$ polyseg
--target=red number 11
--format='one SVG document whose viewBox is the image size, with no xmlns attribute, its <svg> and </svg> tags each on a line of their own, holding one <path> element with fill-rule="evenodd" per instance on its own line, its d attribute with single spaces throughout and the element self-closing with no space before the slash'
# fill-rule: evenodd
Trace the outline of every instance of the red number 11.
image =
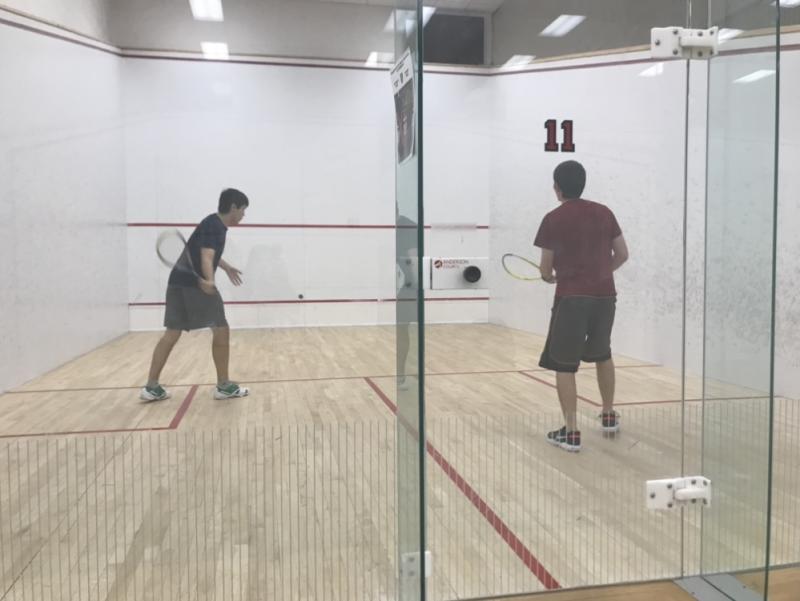
<svg viewBox="0 0 800 601">
<path fill-rule="evenodd" d="M 559 145 L 557 138 L 557 131 L 558 121 L 554 119 L 550 119 L 545 122 L 545 127 L 547 131 L 547 140 L 545 144 L 545 152 L 559 152 Z M 575 152 L 575 144 L 573 138 L 573 120 L 566 120 L 562 122 L 561 127 L 564 133 L 564 142 L 561 144 L 560 149 L 563 152 Z"/>
</svg>

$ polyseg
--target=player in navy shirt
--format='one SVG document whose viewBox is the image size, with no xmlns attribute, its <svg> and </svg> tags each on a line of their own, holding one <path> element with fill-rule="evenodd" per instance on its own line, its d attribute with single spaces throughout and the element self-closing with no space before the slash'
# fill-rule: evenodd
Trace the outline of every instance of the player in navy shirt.
<svg viewBox="0 0 800 601">
<path fill-rule="evenodd" d="M 213 395 L 218 399 L 245 397 L 250 391 L 230 380 L 228 375 L 230 333 L 221 296 L 215 285 L 215 275 L 218 267 L 225 271 L 232 283 L 237 286 L 242 284 L 241 272 L 227 263 L 222 259 L 228 227 L 240 223 L 249 204 L 247 196 L 236 189 L 226 189 L 221 193 L 217 212 L 206 217 L 197 227 L 189 238 L 186 251 L 179 261 L 184 263 L 175 267 L 170 274 L 166 295 L 166 305 L 164 323 L 166 331 L 154 350 L 147 385 L 141 390 L 140 398 L 148 401 L 163 400 L 171 396 L 159 383 L 160 374 L 173 348 L 184 331 L 206 328 L 212 328 L 212 353 L 217 373 L 217 385 Z"/>
</svg>

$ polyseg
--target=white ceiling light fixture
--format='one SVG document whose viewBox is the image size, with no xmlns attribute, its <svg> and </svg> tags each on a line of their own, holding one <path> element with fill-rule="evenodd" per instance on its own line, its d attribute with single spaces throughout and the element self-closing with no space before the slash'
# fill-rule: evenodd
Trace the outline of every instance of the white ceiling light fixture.
<svg viewBox="0 0 800 601">
<path fill-rule="evenodd" d="M 642 77 L 656 77 L 662 75 L 664 71 L 664 63 L 658 63 L 646 69 L 639 74 Z"/>
<path fill-rule="evenodd" d="M 775 75 L 776 71 L 774 70 L 759 70 L 735 80 L 734 83 L 752 83 Z"/>
<path fill-rule="evenodd" d="M 393 64 L 394 54 L 392 53 L 380 52 L 376 51 L 372 51 L 369 55 L 365 63 L 365 66 L 376 67 L 382 64 Z"/>
<path fill-rule="evenodd" d="M 737 37 L 743 33 L 743 30 L 737 29 L 724 28 L 719 30 L 718 35 L 718 39 L 721 44 Z"/>
<path fill-rule="evenodd" d="M 530 55 L 513 55 L 510 59 L 503 64 L 503 68 L 516 68 L 525 66 L 533 62 L 536 56 Z"/>
<path fill-rule="evenodd" d="M 194 19 L 204 21 L 223 21 L 224 18 L 221 0 L 189 0 Z"/>
<path fill-rule="evenodd" d="M 800 0 L 780 0 L 780 6 L 786 8 L 790 8 L 799 7 L 800 5 Z M 775 6 L 777 2 L 773 2 L 772 5 Z"/>
<path fill-rule="evenodd" d="M 437 11 L 436 7 L 423 6 L 422 13 L 423 27 L 425 27 L 433 15 Z M 395 27 L 395 12 L 394 10 L 387 20 L 384 26 L 384 32 L 393 32 Z M 412 11 L 402 11 L 410 15 Z"/>
<path fill-rule="evenodd" d="M 204 58 L 211 60 L 229 60 L 229 51 L 227 43 L 217 42 L 202 42 L 201 45 L 202 51 Z"/>
<path fill-rule="evenodd" d="M 556 19 L 541 32 L 539 36 L 548 37 L 561 37 L 565 36 L 583 22 L 587 18 L 582 15 L 561 15 Z"/>
</svg>

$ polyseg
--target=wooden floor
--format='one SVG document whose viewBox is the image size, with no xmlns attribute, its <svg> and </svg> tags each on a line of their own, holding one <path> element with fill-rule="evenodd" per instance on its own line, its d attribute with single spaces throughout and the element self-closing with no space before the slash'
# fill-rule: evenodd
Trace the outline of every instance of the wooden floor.
<svg viewBox="0 0 800 601">
<path fill-rule="evenodd" d="M 694 598 L 672 582 L 657 582 L 654 583 L 582 589 L 578 590 L 505 598 L 508 601 L 670 601 L 693 601 Z M 800 597 L 800 568 L 771 570 L 769 597 L 769 601 L 797 601 Z M 740 576 L 741 580 L 759 594 L 763 594 L 763 572 Z"/>
<path fill-rule="evenodd" d="M 654 583 L 594 588 L 589 588 L 570 591 L 514 597 L 511 601 L 655 601 L 694 601 L 694 598 L 672 582 L 658 582 Z"/>
<path fill-rule="evenodd" d="M 415 529 L 417 446 L 415 432 L 396 420 L 412 393 L 396 390 L 394 328 L 387 327 L 236 330 L 232 337 L 232 376 L 252 388 L 249 398 L 215 402 L 209 333 L 184 334 L 162 377 L 174 397 L 165 402 L 144 404 L 137 398 L 157 334 L 132 333 L 0 397 L 0 599 L 258 599 L 397 599 L 397 546 L 413 545 Z M 763 561 L 765 511 L 764 478 L 766 401 L 761 392 L 717 383 L 708 386 L 720 401 L 700 405 L 700 379 L 686 380 L 687 403 L 680 404 L 681 380 L 675 371 L 630 357 L 616 357 L 618 408 L 624 418 L 621 434 L 605 437 L 596 426 L 600 397 L 590 368 L 578 374 L 583 452 L 571 455 L 548 445 L 543 434 L 561 424 L 553 375 L 536 368 L 542 337 L 491 325 L 453 325 L 426 328 L 427 494 L 428 546 L 435 560 L 429 590 L 436 601 L 673 578 L 683 573 L 748 569 Z M 800 453 L 800 418 L 794 401 L 776 400 L 773 524 L 773 556 L 776 563 L 800 562 L 800 479 L 795 466 Z M 644 480 L 699 472 L 705 431 L 705 467 L 715 474 L 714 504 L 706 511 L 701 538 L 701 508 L 655 513 L 645 509 Z"/>
<path fill-rule="evenodd" d="M 796 601 L 800 600 L 800 568 L 794 567 L 795 568 L 777 569 L 771 570 L 769 576 L 769 601 Z M 764 588 L 764 570 L 745 575 L 740 575 L 738 578 L 753 590 L 760 594 L 763 594 Z"/>
</svg>

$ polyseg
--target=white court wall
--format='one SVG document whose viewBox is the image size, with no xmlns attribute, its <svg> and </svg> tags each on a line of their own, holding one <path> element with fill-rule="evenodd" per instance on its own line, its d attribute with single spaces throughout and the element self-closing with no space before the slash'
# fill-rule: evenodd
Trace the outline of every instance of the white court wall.
<svg viewBox="0 0 800 601">
<path fill-rule="evenodd" d="M 112 54 L 0 24 L 0 80 L 4 82 L 0 103 L 0 235 L 6 252 L 0 265 L 0 333 L 0 390 L 6 390 L 94 348 L 128 330 L 124 195 L 123 188 L 122 140 L 119 115 L 119 58 Z"/>
<path fill-rule="evenodd" d="M 778 237 L 776 320 L 776 391 L 794 398 L 800 398 L 800 293 L 800 239 L 797 234 L 800 215 L 800 118 L 800 46 L 794 46 L 794 50 L 785 52 L 782 56 L 780 116 Z M 793 42 L 800 42 L 799 35 Z"/>
<path fill-rule="evenodd" d="M 394 112 L 388 71 L 137 59 L 123 60 L 128 222 L 152 225 L 128 228 L 131 325 L 134 330 L 161 327 L 162 308 L 167 272 L 152 253 L 160 224 L 196 222 L 215 210 L 220 189 L 240 187 L 252 201 L 244 224 L 269 227 L 241 227 L 230 230 L 226 259 L 245 270 L 245 285 L 234 289 L 220 273 L 220 285 L 233 326 L 314 325 L 393 323 L 395 289 Z M 432 74 L 426 78 L 426 93 L 432 100 L 426 108 L 426 223 L 434 226 L 426 232 L 426 248 L 447 256 L 488 256 L 487 229 L 441 229 L 443 223 L 484 225 L 488 222 L 489 151 L 485 121 L 488 114 L 488 77 Z M 428 314 L 430 321 L 487 321 L 487 300 L 433 301 Z M 430 298 L 486 297 L 486 291 L 430 291 Z"/>
<path fill-rule="evenodd" d="M 489 321 L 542 334 L 546 333 L 553 288 L 513 281 L 500 272 L 499 256 L 505 251 L 539 253 L 531 244 L 542 216 L 557 205 L 551 191 L 553 167 L 559 162 L 573 157 L 588 166 L 589 180 L 585 197 L 605 203 L 616 212 L 631 250 L 631 260 L 617 273 L 618 310 L 613 343 L 615 351 L 676 368 L 681 367 L 683 204 L 683 146 L 686 63 L 666 63 L 659 77 L 639 77 L 649 65 L 619 65 L 579 70 L 509 75 L 497 78 L 494 114 L 497 120 L 492 163 L 491 250 L 494 268 Z M 782 59 L 776 332 L 776 393 L 800 398 L 800 342 L 797 336 L 800 314 L 796 291 L 800 276 L 800 248 L 793 232 L 800 219 L 797 192 L 800 174 L 795 167 L 800 156 L 800 118 L 796 109 L 800 100 L 800 53 L 789 37 Z M 690 72 L 688 170 L 686 323 L 686 366 L 689 374 L 702 374 L 706 168 L 705 161 L 708 63 L 692 62 Z M 766 352 L 768 331 L 754 331 L 749 325 L 745 299 L 730 299 L 729 352 L 722 365 L 734 366 L 709 375 L 748 386 L 763 382 L 763 364 L 748 371 L 747 353 Z M 576 154 L 543 153 L 545 119 L 575 119 Z M 734 89 L 741 99 L 717 110 L 734 111 L 723 118 L 736 120 L 736 109 L 770 106 L 768 99 L 774 96 L 774 78 L 757 85 Z M 755 148 L 754 144 L 771 136 L 733 126 L 727 129 L 715 126 L 720 147 Z M 752 177 L 753 155 L 728 156 L 729 168 L 718 175 L 729 184 L 732 204 L 742 177 Z M 733 63 L 729 74 L 738 77 L 764 67 L 765 60 L 744 55 L 719 60 Z M 743 261 L 733 277 L 760 281 L 752 270 L 769 270 L 769 264 Z M 761 249 L 768 232 L 753 232 L 753 243 Z M 766 298 L 764 291 L 752 291 L 759 298 Z"/>
<path fill-rule="evenodd" d="M 105 42 L 109 42 L 109 0 L 1 0 L 0 7 L 19 12 Z"/>
<path fill-rule="evenodd" d="M 649 64 L 618 65 L 509 75 L 496 78 L 495 101 L 496 133 L 493 156 L 491 239 L 492 256 L 497 259 L 506 251 L 538 258 L 540 251 L 531 246 L 542 217 L 558 205 L 552 189 L 552 170 L 563 160 L 576 159 L 587 167 L 588 181 L 584 197 L 607 205 L 615 212 L 631 251 L 631 260 L 617 273 L 618 301 L 614 351 L 649 361 L 668 364 L 680 363 L 681 347 L 684 182 L 684 129 L 686 74 L 685 62 L 663 63 L 663 71 L 658 77 L 640 77 Z M 496 259 L 489 321 L 538 333 L 546 333 L 554 287 L 521 282 L 502 276 L 500 264 Z M 548 119 L 574 120 L 575 153 L 545 153 L 545 123 Z"/>
</svg>

